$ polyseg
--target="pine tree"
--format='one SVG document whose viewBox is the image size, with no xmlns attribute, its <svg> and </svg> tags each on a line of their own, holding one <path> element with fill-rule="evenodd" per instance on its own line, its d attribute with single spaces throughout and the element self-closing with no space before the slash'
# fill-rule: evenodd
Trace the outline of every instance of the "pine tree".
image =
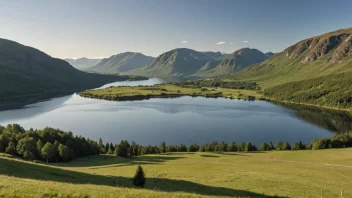
<svg viewBox="0 0 352 198">
<path fill-rule="evenodd" d="M 115 156 L 119 156 L 119 146 L 117 145 L 115 145 L 114 154 Z"/>
<path fill-rule="evenodd" d="M 143 188 L 146 182 L 146 179 L 145 174 L 142 167 L 139 165 L 136 171 L 136 173 L 134 177 L 133 178 L 133 184 L 138 187 L 142 187 Z"/>
</svg>

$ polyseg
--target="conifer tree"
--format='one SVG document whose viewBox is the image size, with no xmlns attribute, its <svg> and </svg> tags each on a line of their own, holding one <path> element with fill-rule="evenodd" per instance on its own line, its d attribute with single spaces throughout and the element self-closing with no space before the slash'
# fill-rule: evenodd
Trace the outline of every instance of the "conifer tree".
<svg viewBox="0 0 352 198">
<path fill-rule="evenodd" d="M 143 188 L 146 182 L 146 179 L 145 174 L 142 167 L 139 165 L 136 171 L 136 173 L 134 177 L 133 178 L 133 183 L 135 186 Z"/>
</svg>

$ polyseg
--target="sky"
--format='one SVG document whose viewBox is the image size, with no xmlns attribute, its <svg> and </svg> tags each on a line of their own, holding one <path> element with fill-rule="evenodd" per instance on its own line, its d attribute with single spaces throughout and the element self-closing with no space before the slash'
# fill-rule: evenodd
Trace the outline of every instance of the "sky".
<svg viewBox="0 0 352 198">
<path fill-rule="evenodd" d="M 96 58 L 101 58 L 128 51 L 138 52 L 155 57 L 167 51 L 177 48 L 189 48 L 200 51 L 217 51 L 229 53 L 244 47 L 256 48 L 264 52 L 279 52 L 299 41 L 313 36 L 343 28 L 352 27 L 352 0 L 346 0 L 254 0 L 123 0 L 106 0 L 102 1 L 94 0 L 37 0 L 33 1 L 23 0 L 0 0 L 0 38 L 12 40 L 41 50 L 54 57 L 61 58 L 77 58 L 81 57 Z"/>
</svg>

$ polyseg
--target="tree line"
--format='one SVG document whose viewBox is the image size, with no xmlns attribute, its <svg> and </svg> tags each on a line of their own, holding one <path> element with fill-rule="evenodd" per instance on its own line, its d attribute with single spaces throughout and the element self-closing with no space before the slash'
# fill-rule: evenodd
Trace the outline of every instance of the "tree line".
<svg viewBox="0 0 352 198">
<path fill-rule="evenodd" d="M 97 142 L 81 136 L 73 136 L 72 132 L 65 132 L 58 129 L 48 128 L 41 130 L 35 130 L 31 129 L 26 131 L 18 124 L 11 124 L 4 127 L 0 125 L 0 153 L 5 153 L 21 157 L 27 160 L 41 160 L 49 162 L 66 162 L 75 158 L 88 156 L 92 155 L 107 154 L 124 157 L 129 157 L 150 154 L 154 154 L 172 152 L 252 152 L 261 151 L 284 150 L 296 150 L 338 148 L 343 148 L 352 147 L 352 132 L 344 133 L 338 133 L 331 137 L 327 138 L 319 138 L 315 139 L 309 144 L 305 144 L 299 141 L 291 145 L 287 142 L 277 141 L 275 145 L 271 142 L 268 143 L 264 142 L 258 147 L 250 142 L 235 143 L 235 142 L 227 143 L 223 141 L 219 142 L 215 141 L 209 144 L 204 144 L 200 145 L 196 144 L 184 145 L 186 144 L 174 145 L 168 145 L 163 141 L 159 146 L 153 145 L 142 146 L 132 141 L 131 144 L 126 140 L 122 140 L 119 144 L 107 143 L 104 144 L 101 137 Z"/>
<path fill-rule="evenodd" d="M 224 81 L 220 79 L 218 79 L 214 78 L 216 79 L 198 80 L 189 80 L 181 82 L 173 82 L 169 84 L 171 84 L 179 86 L 190 87 L 194 87 L 198 88 L 205 87 L 217 87 L 234 89 L 238 89 L 255 90 L 260 90 L 260 89 L 259 85 L 255 82 L 241 81 Z"/>
</svg>

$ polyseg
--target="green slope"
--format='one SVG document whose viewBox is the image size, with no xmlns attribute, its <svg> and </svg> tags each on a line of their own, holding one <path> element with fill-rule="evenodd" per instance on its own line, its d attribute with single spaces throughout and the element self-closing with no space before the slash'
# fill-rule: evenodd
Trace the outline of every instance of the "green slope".
<svg viewBox="0 0 352 198">
<path fill-rule="evenodd" d="M 293 45 L 269 59 L 261 63 L 249 67 L 236 74 L 227 76 L 224 78 L 235 80 L 249 80 L 256 81 L 264 88 L 274 86 L 291 82 L 315 78 L 327 75 L 352 71 L 352 28 L 349 28 L 329 33 L 303 40 Z"/>
<path fill-rule="evenodd" d="M 115 74 L 132 70 L 140 68 L 148 64 L 154 60 L 154 58 L 152 57 L 146 56 L 140 53 L 130 52 L 126 52 L 124 53 L 118 54 L 105 59 L 104 59 L 94 66 L 86 70 L 88 71 L 111 74 Z"/>
<path fill-rule="evenodd" d="M 224 58 L 215 68 L 204 70 L 199 71 L 196 75 L 205 76 L 219 76 L 237 72 L 242 70 L 251 65 L 265 61 L 267 59 L 273 55 L 274 54 L 270 53 L 265 54 L 262 52 L 256 49 L 244 48 L 241 49 L 236 51 L 224 57 Z"/>
<path fill-rule="evenodd" d="M 79 71 L 66 62 L 60 59 L 53 58 L 42 52 L 36 49 L 22 45 L 18 43 L 0 38 L 0 98 L 9 98 L 30 95 L 51 94 L 66 93 L 100 86 L 107 83 L 116 81 L 129 79 L 128 77 L 122 76 L 111 76 L 92 74 Z"/>
</svg>

